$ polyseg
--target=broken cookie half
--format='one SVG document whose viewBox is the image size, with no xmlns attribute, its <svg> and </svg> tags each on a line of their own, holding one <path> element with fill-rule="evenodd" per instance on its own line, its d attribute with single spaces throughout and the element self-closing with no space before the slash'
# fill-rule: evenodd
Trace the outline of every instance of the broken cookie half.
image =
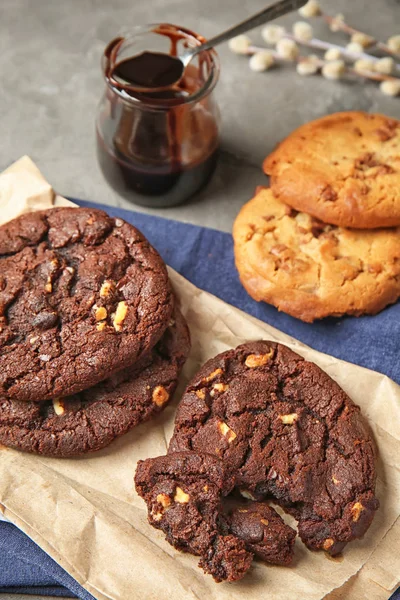
<svg viewBox="0 0 400 600">
<path fill-rule="evenodd" d="M 250 567 L 253 555 L 245 549 L 245 543 L 233 535 L 223 535 L 219 525 L 219 518 L 221 511 L 221 499 L 230 492 L 234 484 L 233 477 L 226 477 L 226 471 L 222 463 L 218 458 L 206 453 L 180 452 L 139 462 L 135 477 L 136 491 L 146 501 L 148 508 L 148 516 L 150 524 L 164 532 L 167 540 L 175 548 L 201 557 L 200 565 L 206 573 L 210 573 L 216 581 L 234 581 L 242 578 Z"/>
<path fill-rule="evenodd" d="M 231 492 L 234 485 L 234 478 L 228 475 L 227 470 L 219 458 L 207 453 L 188 452 L 174 453 L 143 461 L 139 461 L 135 477 L 136 491 L 147 502 L 149 523 L 164 532 L 167 540 L 175 548 L 201 557 L 199 564 L 205 572 L 211 574 L 217 582 L 240 580 L 250 568 L 254 554 L 269 562 L 277 564 L 289 564 L 293 556 L 293 546 L 296 532 L 286 525 L 275 511 L 264 503 L 257 508 L 244 506 L 225 512 L 222 502 L 224 497 Z M 272 558 L 276 550 L 276 559 Z"/>
</svg>

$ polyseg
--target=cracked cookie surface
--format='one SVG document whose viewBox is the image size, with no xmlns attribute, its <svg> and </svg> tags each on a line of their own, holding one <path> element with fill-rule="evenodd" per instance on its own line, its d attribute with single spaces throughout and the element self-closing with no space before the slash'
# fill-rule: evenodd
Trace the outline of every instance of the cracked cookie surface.
<svg viewBox="0 0 400 600">
<path fill-rule="evenodd" d="M 216 457 L 208 453 L 180 452 L 140 461 L 139 460 L 135 476 L 136 491 L 146 502 L 148 509 L 148 518 L 151 525 L 163 531 L 168 542 L 177 549 L 202 557 L 199 565 L 217 581 L 234 581 L 242 578 L 250 567 L 253 555 L 246 551 L 244 542 L 232 535 L 222 533 L 219 524 L 222 497 L 229 493 L 234 483 L 233 476 L 228 476 L 223 463 Z"/>
<path fill-rule="evenodd" d="M 274 197 L 270 188 L 259 188 L 254 198 L 244 205 L 235 221 L 233 229 L 235 260 L 242 284 L 255 300 L 268 302 L 284 312 L 308 322 L 328 316 L 375 314 L 400 297 L 400 229 L 363 230 L 347 229 L 325 224 L 305 213 L 298 212 Z"/>
<path fill-rule="evenodd" d="M 101 210 L 81 208 L 56 208 L 51 210 L 26 214 L 0 227 L 0 398 L 37 401 L 73 394 L 94 385 L 115 372 L 130 365 L 154 346 L 167 326 L 173 305 L 166 268 L 161 258 L 137 229 L 120 219 L 113 219 Z"/>
<path fill-rule="evenodd" d="M 378 507 L 378 502 L 374 494 L 376 476 L 374 444 L 359 409 L 333 380 L 314 363 L 308 362 L 282 344 L 261 341 L 248 343 L 218 355 L 205 364 L 188 386 L 177 411 L 174 433 L 169 446 L 169 452 L 185 451 L 212 452 L 222 460 L 229 474 L 235 476 L 235 485 L 245 497 L 251 500 L 272 499 L 297 519 L 300 538 L 311 549 L 322 549 L 333 555 L 341 551 L 348 541 L 364 536 Z"/>
<path fill-rule="evenodd" d="M 74 396 L 59 398 L 38 403 L 5 399 L 0 402 L 0 443 L 27 452 L 56 457 L 69 457 L 99 450 L 140 423 L 147 421 L 163 410 L 171 399 L 176 388 L 180 372 L 190 351 L 190 337 L 186 322 L 179 310 L 175 308 L 171 323 L 156 346 L 136 363 L 97 385 Z"/>
<path fill-rule="evenodd" d="M 297 210 L 306 212 L 328 223 L 344 227 L 361 228 L 391 227 L 400 225 L 400 121 L 378 114 L 369 114 L 358 110 L 329 115 L 306 124 L 291 133 L 263 162 L 264 171 L 271 177 L 271 185 L 274 195 Z"/>
</svg>

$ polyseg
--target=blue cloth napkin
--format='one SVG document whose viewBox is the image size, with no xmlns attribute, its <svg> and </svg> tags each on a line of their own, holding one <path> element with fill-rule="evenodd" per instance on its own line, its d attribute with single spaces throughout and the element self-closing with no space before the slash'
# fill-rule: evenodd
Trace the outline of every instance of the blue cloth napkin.
<svg viewBox="0 0 400 600">
<path fill-rule="evenodd" d="M 116 208 L 106 207 L 107 212 L 111 215 L 123 218 L 138 227 L 158 250 L 166 262 L 198 287 L 208 291 L 235 306 L 300 340 L 316 349 L 334 356 L 384 373 L 400 384 L 400 303 L 392 306 L 373 317 L 359 317 L 331 318 L 312 324 L 306 324 L 278 311 L 274 307 L 253 301 L 241 286 L 235 269 L 231 235 L 222 232 Z M 59 566 L 22 533 L 10 524 L 0 523 L 0 592 L 36 593 L 45 595 L 76 596 L 84 600 L 91 600 L 92 596 L 82 588 Z M 75 200 L 79 205 L 105 208 L 100 205 Z M 400 589 L 392 596 L 392 600 L 400 600 Z"/>
</svg>

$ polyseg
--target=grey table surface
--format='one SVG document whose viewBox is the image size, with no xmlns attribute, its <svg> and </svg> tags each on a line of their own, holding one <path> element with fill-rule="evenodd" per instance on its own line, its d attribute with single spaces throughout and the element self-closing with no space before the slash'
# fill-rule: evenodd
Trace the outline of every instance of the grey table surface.
<svg viewBox="0 0 400 600">
<path fill-rule="evenodd" d="M 121 27 L 159 21 L 167 21 L 185 25 L 209 37 L 260 9 L 267 3 L 263 0 L 116 0 L 0 0 L 0 71 L 2 75 L 0 90 L 0 169 L 24 154 L 29 154 L 57 190 L 62 194 L 124 207 L 133 207 L 109 188 L 103 179 L 96 161 L 95 148 L 94 114 L 104 88 L 100 67 L 100 58 L 106 43 L 114 37 Z M 319 77 L 300 77 L 291 66 L 260 74 L 251 72 L 245 57 L 233 55 L 226 45 L 220 47 L 221 75 L 216 91 L 222 115 L 222 153 L 218 168 L 208 187 L 185 206 L 157 211 L 160 215 L 229 231 L 235 215 L 242 204 L 252 196 L 255 186 L 267 181 L 261 170 L 261 162 L 279 140 L 300 124 L 327 113 L 350 109 L 377 111 L 400 117 L 400 98 L 384 97 L 374 83 L 333 82 Z M 322 5 L 332 14 L 343 11 L 350 23 L 385 40 L 400 28 L 400 0 L 322 0 Z M 314 20 L 316 34 L 326 39 L 331 34 L 321 20 Z M 289 24 L 300 17 L 291 15 L 281 21 Z M 262 41 L 258 30 L 251 35 L 254 41 Z M 336 33 L 335 39 L 346 42 L 345 36 Z"/>
<path fill-rule="evenodd" d="M 208 37 L 262 8 L 267 3 L 261 0 L 96 0 L 0 0 L 0 171 L 24 154 L 30 155 L 57 191 L 65 195 L 128 208 L 135 208 L 110 189 L 103 179 L 96 161 L 95 148 L 94 115 L 104 88 L 100 68 L 100 58 L 106 43 L 116 35 L 122 26 L 165 21 L 185 25 Z M 299 77 L 290 66 L 259 74 L 250 71 L 245 57 L 235 56 L 224 46 L 219 48 L 221 75 L 216 91 L 222 116 L 222 151 L 218 167 L 210 184 L 190 202 L 180 207 L 155 211 L 138 208 L 167 217 L 230 231 L 233 220 L 241 205 L 252 196 L 255 186 L 267 181 L 261 170 L 262 160 L 281 139 L 302 123 L 331 112 L 354 109 L 385 113 L 400 118 L 400 98 L 384 97 L 374 83 L 334 82 L 318 77 Z M 322 6 L 331 14 L 343 11 L 351 24 L 384 40 L 400 30 L 400 0 L 322 0 Z M 320 20 L 314 20 L 315 35 L 329 40 L 332 35 Z M 289 25 L 300 17 L 292 15 L 280 21 Z M 250 34 L 254 42 L 261 42 L 260 31 Z M 334 39 L 346 43 L 345 36 L 337 33 Z M 12 596 L 0 594 L 2 599 Z"/>
</svg>

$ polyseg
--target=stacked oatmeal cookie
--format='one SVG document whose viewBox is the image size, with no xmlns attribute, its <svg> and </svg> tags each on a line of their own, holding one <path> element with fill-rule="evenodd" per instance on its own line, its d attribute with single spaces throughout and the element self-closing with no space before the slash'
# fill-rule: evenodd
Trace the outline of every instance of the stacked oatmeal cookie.
<svg viewBox="0 0 400 600">
<path fill-rule="evenodd" d="M 189 331 L 171 289 L 165 265 L 156 251 L 136 228 L 120 219 L 110 218 L 104 211 L 84 208 L 56 208 L 51 210 L 26 214 L 0 227 L 0 443 L 23 451 L 57 457 L 69 457 L 101 449 L 136 425 L 151 418 L 166 406 L 176 387 L 179 374 L 190 350 Z"/>
<path fill-rule="evenodd" d="M 344 112 L 327 116 L 302 126 L 286 138 L 264 162 L 264 170 L 270 177 L 271 188 L 258 188 L 255 197 L 244 205 L 236 219 L 233 231 L 236 265 L 243 285 L 254 299 L 271 303 L 284 312 L 308 322 L 328 316 L 375 314 L 400 297 L 400 122 L 382 115 L 359 112 Z"/>
</svg>

